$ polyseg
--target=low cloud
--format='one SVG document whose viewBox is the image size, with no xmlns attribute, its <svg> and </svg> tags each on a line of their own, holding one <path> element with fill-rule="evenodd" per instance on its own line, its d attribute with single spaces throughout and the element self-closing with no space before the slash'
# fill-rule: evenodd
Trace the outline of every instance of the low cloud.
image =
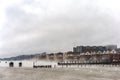
<svg viewBox="0 0 120 80">
<path fill-rule="evenodd" d="M 119 42 L 120 37 L 119 36 L 120 32 L 119 23 L 119 12 L 117 9 L 115 12 L 113 5 L 107 4 L 109 5 L 106 4 L 107 2 L 102 0 L 102 1 L 97 0 L 99 1 L 93 0 L 94 1 L 86 0 L 87 1 L 81 0 L 75 0 L 65 1 L 61 0 L 59 1 L 51 0 L 53 1 L 45 0 L 28 0 L 24 1 L 20 0 L 19 3 L 9 3 L 9 6 L 8 6 L 4 9 L 4 13 L 6 16 L 5 21 L 3 26 L 1 26 L 0 33 L 0 45 L 1 43 L 0 50 L 0 55 L 1 57 L 18 55 L 21 54 L 32 54 L 40 52 L 52 52 L 67 51 L 72 50 L 73 45 L 74 46 L 81 45 L 99 45 L 116 44 L 120 47 Z M 101 3 L 99 2 L 101 2 L 105 3 L 106 5 L 106 6 Z"/>
</svg>

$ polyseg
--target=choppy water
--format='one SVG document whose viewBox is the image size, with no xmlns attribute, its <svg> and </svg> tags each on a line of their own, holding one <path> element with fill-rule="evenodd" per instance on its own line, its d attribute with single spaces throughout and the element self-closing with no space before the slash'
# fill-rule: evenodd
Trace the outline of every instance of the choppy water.
<svg viewBox="0 0 120 80">
<path fill-rule="evenodd" d="M 62 68 L 46 69 L 40 69 L 24 68 L 0 68 L 0 80 L 120 80 L 120 68 L 118 67 L 103 67 L 105 68 L 99 67 L 95 67 L 87 68 L 89 67 L 85 68 L 83 67 L 81 68 Z"/>
</svg>

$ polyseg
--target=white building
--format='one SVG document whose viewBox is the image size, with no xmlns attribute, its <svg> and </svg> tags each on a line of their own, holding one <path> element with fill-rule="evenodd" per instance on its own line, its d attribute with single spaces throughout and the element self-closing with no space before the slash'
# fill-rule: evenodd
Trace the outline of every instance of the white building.
<svg viewBox="0 0 120 80">
<path fill-rule="evenodd" d="M 34 68 L 32 67 L 38 68 L 36 67 L 45 68 L 52 68 L 57 67 L 57 63 L 56 62 L 42 61 L 36 61 L 28 60 L 30 61 L 24 60 L 22 61 L 0 61 L 0 67 L 9 67 L 22 68 L 28 67 L 29 68 Z"/>
</svg>

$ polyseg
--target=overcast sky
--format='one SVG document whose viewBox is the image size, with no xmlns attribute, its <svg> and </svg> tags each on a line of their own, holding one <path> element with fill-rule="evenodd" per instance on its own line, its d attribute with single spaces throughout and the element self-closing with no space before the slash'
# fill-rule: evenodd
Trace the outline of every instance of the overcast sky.
<svg viewBox="0 0 120 80">
<path fill-rule="evenodd" d="M 24 54 L 31 54 L 45 52 L 56 52 L 63 51 L 61 52 L 67 51 L 71 51 L 74 46 L 85 45 L 100 45 L 117 44 L 119 48 L 120 46 L 120 0 L 0 0 L 0 57 L 6 57 L 19 55 Z"/>
</svg>

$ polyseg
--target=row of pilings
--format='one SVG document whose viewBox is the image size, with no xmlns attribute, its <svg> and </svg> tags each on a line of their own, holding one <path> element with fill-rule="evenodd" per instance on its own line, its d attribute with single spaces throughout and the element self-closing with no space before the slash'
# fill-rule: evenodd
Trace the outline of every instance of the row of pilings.
<svg viewBox="0 0 120 80">
<path fill-rule="evenodd" d="M 88 64 L 84 63 L 58 63 L 58 66 L 63 68 L 66 67 L 66 68 L 69 67 L 90 67 L 94 66 L 103 67 L 120 67 L 120 63 L 116 62 L 118 63 L 86 63 Z"/>
</svg>

